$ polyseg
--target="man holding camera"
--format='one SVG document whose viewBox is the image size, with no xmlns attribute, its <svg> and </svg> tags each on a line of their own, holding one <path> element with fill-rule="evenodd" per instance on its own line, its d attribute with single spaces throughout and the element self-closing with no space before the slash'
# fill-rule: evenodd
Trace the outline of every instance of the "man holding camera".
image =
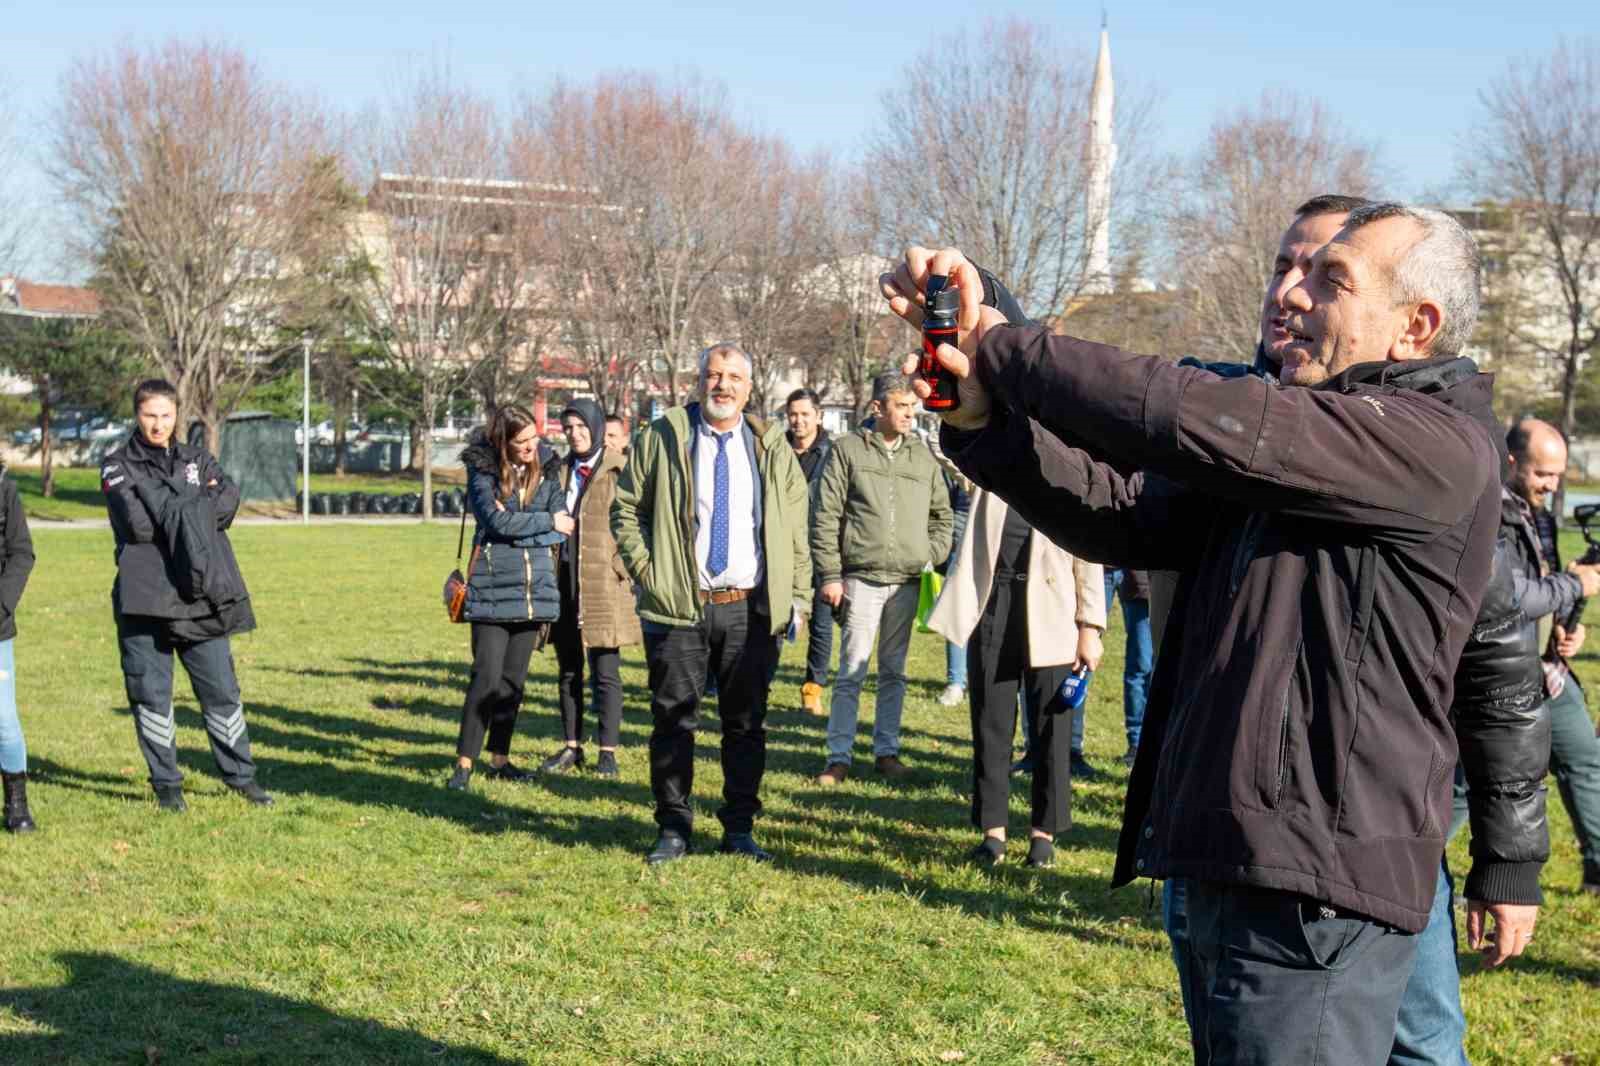
<svg viewBox="0 0 1600 1066">
<path fill-rule="evenodd" d="M 1499 509 L 1497 461 L 1487 428 L 1490 382 L 1457 354 L 1476 320 L 1478 256 L 1470 237 L 1448 215 L 1384 203 L 1357 209 L 1288 296 L 1282 389 L 1005 324 L 1001 313 L 980 306 L 983 279 L 958 252 L 915 249 L 883 286 L 895 312 L 920 325 L 917 300 L 931 274 L 947 274 L 962 292 L 960 350 L 942 346 L 938 357 L 959 379 L 960 407 L 946 416 L 945 449 L 974 480 L 1003 496 L 1052 539 L 1085 559 L 1180 572 L 1173 616 L 1179 623 L 1158 668 L 1127 803 L 1115 883 L 1140 875 L 1189 879 L 1189 979 L 1197 1058 L 1265 1062 L 1381 1062 L 1389 1052 L 1398 1002 L 1430 907 L 1449 817 L 1449 777 L 1457 752 L 1448 717 L 1455 664 L 1479 608 L 1493 552 Z M 1160 477 L 1125 477 L 1095 455 Z"/>
</svg>

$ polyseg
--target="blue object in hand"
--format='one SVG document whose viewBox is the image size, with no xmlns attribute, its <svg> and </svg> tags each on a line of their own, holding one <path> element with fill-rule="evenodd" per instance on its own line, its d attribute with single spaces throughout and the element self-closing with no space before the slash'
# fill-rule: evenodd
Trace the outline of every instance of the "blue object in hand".
<svg viewBox="0 0 1600 1066">
<path fill-rule="evenodd" d="M 1061 684 L 1058 693 L 1064 710 L 1075 711 L 1082 707 L 1086 699 L 1093 671 L 1087 669 L 1080 672 L 1071 672 Z"/>
</svg>

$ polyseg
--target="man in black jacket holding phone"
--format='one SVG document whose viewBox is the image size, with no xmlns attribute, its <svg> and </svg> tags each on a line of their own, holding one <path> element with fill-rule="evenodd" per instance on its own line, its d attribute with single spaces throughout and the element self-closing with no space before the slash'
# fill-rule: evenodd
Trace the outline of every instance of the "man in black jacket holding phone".
<svg viewBox="0 0 1600 1066">
<path fill-rule="evenodd" d="M 1005 497 L 1042 531 L 1085 559 L 1180 572 L 1174 615 L 1184 640 L 1164 654 L 1152 687 L 1151 710 L 1130 786 L 1115 883 L 1141 876 L 1189 878 L 1196 1057 L 1265 1062 L 1381 1062 L 1388 1054 L 1397 1006 L 1430 905 L 1443 847 L 1456 747 L 1448 717 L 1455 664 L 1478 612 L 1493 553 L 1499 508 L 1496 452 L 1478 419 L 1489 404 L 1490 383 L 1457 354 L 1476 320 L 1478 256 L 1471 239 L 1448 215 L 1383 203 L 1356 210 L 1292 295 L 1282 375 L 1286 390 L 1004 324 L 1000 312 L 979 307 L 982 278 L 958 252 L 914 249 L 884 287 L 894 310 L 918 324 L 916 301 L 930 274 L 947 274 L 962 290 L 961 351 L 944 346 L 939 357 L 959 378 L 960 408 L 946 417 L 945 450 L 973 479 Z"/>
</svg>

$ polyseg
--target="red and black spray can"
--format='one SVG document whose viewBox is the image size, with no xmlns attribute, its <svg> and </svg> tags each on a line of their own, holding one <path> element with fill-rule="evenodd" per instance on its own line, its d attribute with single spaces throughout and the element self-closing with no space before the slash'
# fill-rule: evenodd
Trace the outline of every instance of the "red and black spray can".
<svg viewBox="0 0 1600 1066">
<path fill-rule="evenodd" d="M 940 363 L 936 355 L 939 344 L 957 345 L 957 329 L 960 300 L 959 288 L 949 286 L 946 275 L 930 275 L 925 292 L 923 339 L 923 352 L 919 364 L 919 375 L 933 390 L 924 402 L 928 410 L 943 413 L 959 408 L 958 383 L 954 374 Z"/>
</svg>

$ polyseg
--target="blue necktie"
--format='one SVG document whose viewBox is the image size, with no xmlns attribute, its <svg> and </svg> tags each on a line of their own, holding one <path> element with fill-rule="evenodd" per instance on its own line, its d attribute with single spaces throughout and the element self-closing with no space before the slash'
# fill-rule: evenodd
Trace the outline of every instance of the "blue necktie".
<svg viewBox="0 0 1600 1066">
<path fill-rule="evenodd" d="M 714 464 L 713 506 L 707 567 L 709 574 L 714 577 L 723 573 L 728 566 L 730 490 L 729 466 L 726 448 L 727 441 L 732 436 L 731 432 L 716 434 L 717 452 Z"/>
</svg>

